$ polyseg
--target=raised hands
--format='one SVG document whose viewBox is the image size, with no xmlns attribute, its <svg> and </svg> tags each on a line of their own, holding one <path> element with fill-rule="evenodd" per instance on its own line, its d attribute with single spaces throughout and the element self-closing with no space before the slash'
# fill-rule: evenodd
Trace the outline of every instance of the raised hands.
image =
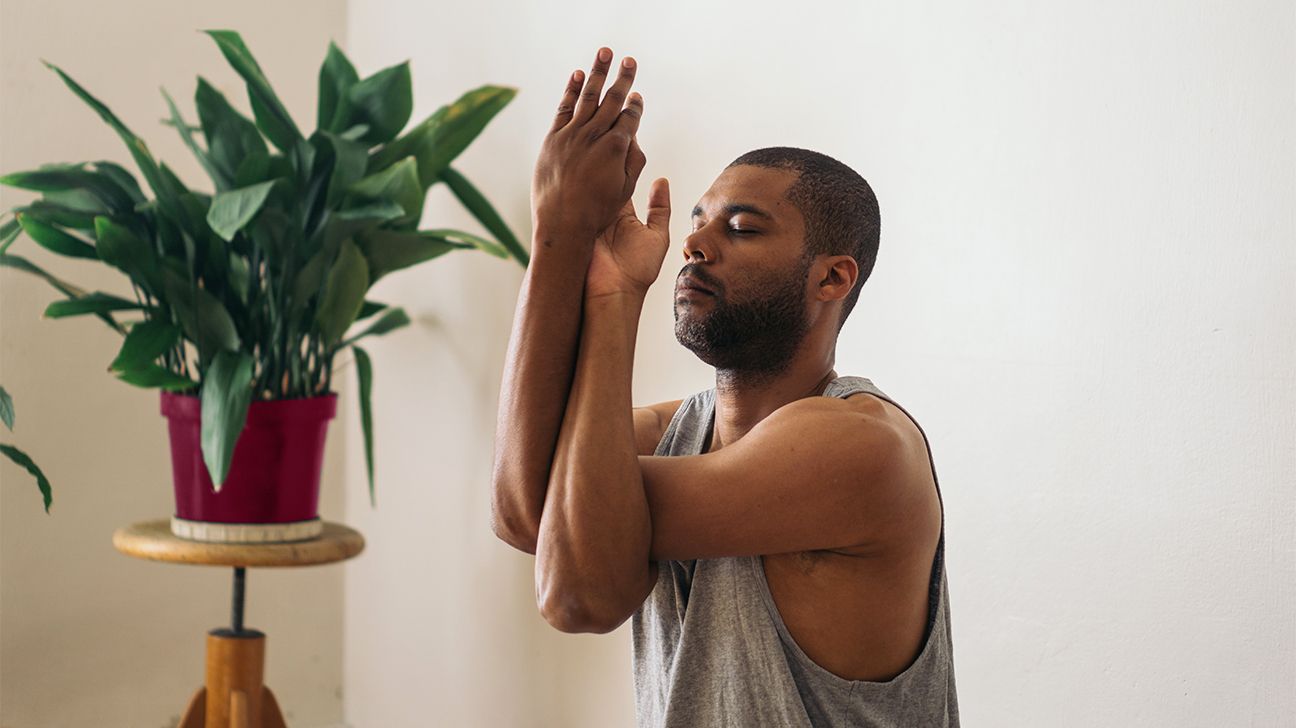
<svg viewBox="0 0 1296 728">
<path fill-rule="evenodd" d="M 600 48 L 587 79 L 579 70 L 570 77 L 551 127 L 543 143 L 533 179 L 532 197 L 535 228 L 559 238 L 597 239 L 587 281 L 587 296 L 624 290 L 643 292 L 656 277 L 668 243 L 669 197 L 666 179 L 658 179 L 651 190 L 646 224 L 639 222 L 630 199 L 647 159 L 635 139 L 644 106 L 642 96 L 630 92 L 637 66 L 632 57 L 623 58 L 615 81 L 599 101 L 614 57 L 608 48 Z"/>
</svg>

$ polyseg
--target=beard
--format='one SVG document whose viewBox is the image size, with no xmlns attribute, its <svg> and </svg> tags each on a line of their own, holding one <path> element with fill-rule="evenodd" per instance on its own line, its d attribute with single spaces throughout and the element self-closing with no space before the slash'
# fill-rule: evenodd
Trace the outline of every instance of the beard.
<svg viewBox="0 0 1296 728">
<path fill-rule="evenodd" d="M 743 300 L 731 300 L 726 291 L 697 264 L 688 264 L 680 272 L 692 275 L 717 293 L 699 307 L 692 301 L 675 301 L 675 335 L 679 343 L 730 380 L 764 381 L 786 370 L 809 330 L 806 314 L 805 280 L 811 261 L 806 257 L 797 270 L 748 281 L 744 287 L 753 297 Z"/>
</svg>

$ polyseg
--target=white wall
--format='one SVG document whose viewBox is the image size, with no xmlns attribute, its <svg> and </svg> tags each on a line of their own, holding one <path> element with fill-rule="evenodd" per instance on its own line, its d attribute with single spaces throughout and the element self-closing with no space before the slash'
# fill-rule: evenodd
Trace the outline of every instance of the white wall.
<svg viewBox="0 0 1296 728">
<path fill-rule="evenodd" d="M 122 384 L 104 371 L 120 345 L 120 337 L 92 318 L 43 320 L 40 312 L 60 294 L 30 275 L 0 268 L 0 382 L 16 398 L 16 431 L 0 430 L 0 442 L 14 442 L 40 463 L 55 487 L 52 515 L 44 515 L 32 477 L 0 458 L 0 639 L 0 724 L 8 728 L 151 728 L 173 724 L 204 677 L 203 653 L 206 630 L 229 624 L 231 570 L 145 562 L 120 555 L 110 546 L 113 529 L 141 520 L 168 516 L 173 506 L 169 452 L 157 392 Z M 298 120 L 314 122 L 316 72 L 330 37 L 345 42 L 343 0 L 320 2 L 227 2 L 216 5 L 153 0 L 123 3 L 59 0 L 3 0 L 0 14 L 0 173 L 29 169 L 43 163 L 112 159 L 134 169 L 120 140 L 43 65 L 42 58 L 59 65 L 117 112 L 187 183 L 211 189 L 203 173 L 172 129 L 159 124 L 167 109 L 157 87 L 165 85 L 192 122 L 195 76 L 201 73 L 246 111 L 244 87 L 201 28 L 238 28 Z M 288 570 L 249 569 L 246 624 L 268 632 L 267 678 L 292 726 L 335 726 L 341 717 L 342 567 L 330 566 Z M 23 236 L 9 250 L 89 289 L 130 296 L 127 278 L 101 265 L 54 256 Z M 341 519 L 343 430 L 359 422 L 345 410 L 332 425 L 322 507 L 325 518 Z M 0 205 L 9 208 L 30 195 L 0 187 Z"/>
<path fill-rule="evenodd" d="M 565 77 L 604 44 L 637 57 L 647 108 L 640 137 L 650 161 L 643 177 L 671 176 L 677 210 L 688 210 L 727 161 L 750 148 L 783 143 L 819 149 L 851 164 L 875 186 L 883 214 L 881 258 L 839 345 L 839 372 L 866 375 L 914 412 L 929 433 L 945 495 L 957 676 L 966 725 L 1281 725 L 1296 713 L 1292 471 L 1296 469 L 1295 219 L 1296 10 L 1287 2 L 711 3 L 428 3 L 377 0 L 349 5 L 350 47 L 363 71 L 412 57 L 420 116 L 480 82 L 516 84 L 523 91 L 461 161 L 512 222 L 525 228 L 529 172 Z M 464 254 L 389 279 L 381 293 L 424 313 L 425 325 L 374 345 L 381 505 L 373 511 L 348 487 L 347 517 L 370 535 L 370 557 L 347 567 L 346 713 L 356 726 L 629 725 L 632 713 L 628 636 L 574 637 L 552 633 L 534 613 L 530 559 L 492 542 L 487 525 L 490 436 L 505 337 L 520 275 L 500 262 Z M 672 340 L 667 285 L 651 292 L 641 333 L 635 392 L 642 403 L 681 396 L 710 385 L 708 371 Z M 443 195 L 427 212 L 436 225 L 471 225 Z M 348 479 L 362 478 L 358 433 L 348 431 Z M 677 246 L 688 224 L 679 214 L 673 225 Z"/>
</svg>

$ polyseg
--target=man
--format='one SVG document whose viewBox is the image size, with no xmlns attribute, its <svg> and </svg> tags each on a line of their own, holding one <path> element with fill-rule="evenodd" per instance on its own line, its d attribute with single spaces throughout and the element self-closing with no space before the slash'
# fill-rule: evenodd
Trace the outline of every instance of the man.
<svg viewBox="0 0 1296 728">
<path fill-rule="evenodd" d="M 629 92 L 636 68 L 628 56 L 600 102 L 613 53 L 602 47 L 589 74 L 573 73 L 541 150 L 533 183 L 533 257 L 521 291 L 502 388 L 493 489 L 493 527 L 498 537 L 536 557 L 537 602 L 545 620 L 564 632 L 609 632 L 632 617 L 637 713 L 640 726 L 958 726 L 943 554 L 943 508 L 925 435 L 909 415 L 866 380 L 833 372 L 836 337 L 876 256 L 879 222 L 876 199 L 866 182 L 843 164 L 811 151 L 773 147 L 741 156 L 723 172 L 694 208 L 674 297 L 677 339 L 716 369 L 716 387 L 688 399 L 632 408 L 631 372 L 640 310 L 668 250 L 669 192 L 665 178 L 652 183 L 646 217 L 639 221 L 630 198 L 646 159 L 636 140 L 644 99 Z"/>
</svg>

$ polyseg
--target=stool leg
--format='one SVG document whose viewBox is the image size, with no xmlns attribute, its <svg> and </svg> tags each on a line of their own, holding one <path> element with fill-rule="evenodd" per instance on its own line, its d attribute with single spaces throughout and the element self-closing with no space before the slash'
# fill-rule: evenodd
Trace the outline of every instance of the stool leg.
<svg viewBox="0 0 1296 728">
<path fill-rule="evenodd" d="M 262 712 L 265 635 L 253 629 L 236 633 L 225 628 L 210 631 L 207 639 L 205 717 L 204 728 L 262 728 Z"/>
<path fill-rule="evenodd" d="M 269 687 L 263 687 L 263 693 L 261 722 L 261 728 L 287 728 L 286 723 L 275 698 Z"/>
<path fill-rule="evenodd" d="M 230 728 L 252 728 L 250 722 L 248 710 L 248 702 L 246 694 L 238 690 L 233 690 L 230 695 Z"/>
<path fill-rule="evenodd" d="M 177 727 L 178 728 L 204 728 L 206 709 L 206 687 L 198 689 L 191 699 Z"/>
</svg>

